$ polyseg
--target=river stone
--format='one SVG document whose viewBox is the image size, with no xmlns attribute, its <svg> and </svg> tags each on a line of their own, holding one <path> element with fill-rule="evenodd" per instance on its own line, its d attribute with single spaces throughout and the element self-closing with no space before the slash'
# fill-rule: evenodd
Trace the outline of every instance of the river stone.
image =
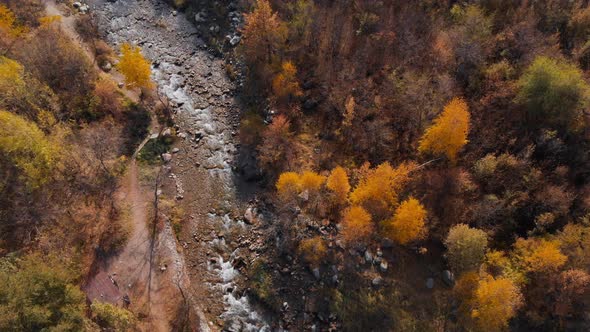
<svg viewBox="0 0 590 332">
<path fill-rule="evenodd" d="M 171 136 L 172 132 L 171 128 L 167 128 L 162 132 L 162 136 L 165 137 Z"/>
<path fill-rule="evenodd" d="M 434 279 L 432 278 L 428 278 L 426 281 L 426 287 L 429 289 L 433 289 L 434 287 Z"/>
<path fill-rule="evenodd" d="M 172 159 L 172 155 L 168 153 L 165 153 L 161 155 L 163 161 L 167 163 L 171 161 Z"/>
</svg>

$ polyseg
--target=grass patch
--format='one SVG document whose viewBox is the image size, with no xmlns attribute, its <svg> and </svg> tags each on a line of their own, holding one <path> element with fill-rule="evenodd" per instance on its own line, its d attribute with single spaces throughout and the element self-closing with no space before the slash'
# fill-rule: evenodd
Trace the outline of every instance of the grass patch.
<svg viewBox="0 0 590 332">
<path fill-rule="evenodd" d="M 276 289 L 271 272 L 272 271 L 268 265 L 258 259 L 253 265 L 249 274 L 250 286 L 254 296 L 264 304 L 273 310 L 278 311 L 280 310 L 279 298 Z"/>
<path fill-rule="evenodd" d="M 160 137 L 158 138 L 149 140 L 144 146 L 138 155 L 138 160 L 143 161 L 151 165 L 161 162 L 160 154 L 166 153 L 169 149 L 172 144 L 173 140 L 171 137 L 167 138 Z"/>
</svg>

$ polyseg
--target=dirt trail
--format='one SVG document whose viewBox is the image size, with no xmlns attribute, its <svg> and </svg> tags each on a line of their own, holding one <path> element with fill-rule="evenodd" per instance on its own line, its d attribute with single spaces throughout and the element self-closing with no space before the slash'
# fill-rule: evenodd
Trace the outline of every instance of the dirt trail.
<svg viewBox="0 0 590 332">
<path fill-rule="evenodd" d="M 117 195 L 118 204 L 128 212 L 131 230 L 128 241 L 117 255 L 99 263 L 94 275 L 89 279 L 84 288 L 89 299 L 117 304 L 128 308 L 141 318 L 140 329 L 144 331 L 172 331 L 171 323 L 178 318 L 178 308 L 183 304 L 184 296 L 182 289 L 188 280 L 184 272 L 184 261 L 176 249 L 177 244 L 170 226 L 166 221 L 156 220 L 155 204 L 157 182 L 153 178 L 145 181 L 140 179 L 141 172 L 134 155 Z M 68 7 L 51 0 L 45 2 L 47 15 L 61 17 L 59 24 L 65 35 L 80 46 L 92 61 L 94 58 L 91 46 L 83 43 L 75 28 L 76 15 L 70 15 Z M 109 76 L 116 81 L 121 81 L 121 76 L 114 71 L 110 73 L 103 73 L 96 67 L 102 76 Z M 137 100 L 137 92 L 124 90 L 125 94 L 133 100 Z M 138 151 L 144 146 L 146 140 L 139 146 Z M 165 270 L 160 268 L 166 266 Z"/>
</svg>

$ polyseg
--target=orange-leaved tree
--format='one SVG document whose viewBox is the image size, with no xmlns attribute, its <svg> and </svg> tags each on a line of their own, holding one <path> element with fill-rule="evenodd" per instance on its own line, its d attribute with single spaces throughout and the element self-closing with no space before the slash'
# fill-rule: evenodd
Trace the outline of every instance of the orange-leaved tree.
<svg viewBox="0 0 590 332">
<path fill-rule="evenodd" d="M 138 46 L 133 46 L 128 43 L 124 43 L 121 48 L 121 54 L 117 68 L 124 76 L 127 85 L 131 87 L 146 88 L 152 88 L 152 83 L 150 77 L 151 73 L 150 62 L 142 55 L 141 50 Z"/>
<path fill-rule="evenodd" d="M 332 170 L 327 180 L 326 185 L 328 189 L 334 193 L 336 203 L 341 204 L 345 203 L 348 198 L 349 193 L 351 188 L 348 176 L 345 169 L 339 166 L 338 166 Z"/>
<path fill-rule="evenodd" d="M 435 119 L 433 124 L 427 129 L 420 141 L 418 149 L 420 153 L 431 153 L 437 155 L 446 155 L 451 162 L 456 162 L 458 151 L 468 142 L 467 137 L 469 132 L 470 122 L 470 115 L 467 104 L 462 98 L 454 98 L 445 106 L 443 112 Z"/>
<path fill-rule="evenodd" d="M 383 222 L 383 234 L 398 243 L 403 245 L 416 240 L 423 239 L 426 235 L 427 230 L 425 226 L 425 220 L 427 215 L 427 211 L 417 199 L 410 197 L 410 198 L 402 202 L 396 210 L 393 218 L 388 219 Z"/>
<path fill-rule="evenodd" d="M 272 9 L 268 0 L 257 0 L 254 10 L 250 13 L 244 15 L 245 23 L 244 27 L 242 31 L 244 43 L 243 44 L 243 51 L 246 57 L 247 62 L 253 65 L 264 64 L 262 63 L 270 64 L 278 51 L 282 48 L 286 39 L 287 29 L 285 24 Z"/>
<path fill-rule="evenodd" d="M 555 272 L 566 263 L 567 257 L 561 251 L 559 247 L 559 242 L 555 240 L 550 240 L 533 238 L 525 239 L 519 238 L 514 245 L 514 255 L 515 261 L 519 263 L 525 272 Z"/>
<path fill-rule="evenodd" d="M 259 155 L 259 161 L 262 168 L 270 172 L 286 168 L 294 157 L 296 151 L 294 142 L 292 138 L 293 134 L 290 128 L 290 122 L 285 115 L 279 115 L 274 118 L 272 122 L 262 134 L 262 144 L 258 147 Z"/>
<path fill-rule="evenodd" d="M 398 201 L 398 193 L 409 179 L 409 174 L 416 166 L 411 163 L 400 164 L 397 168 L 393 168 L 387 161 L 373 169 L 367 171 L 360 180 L 356 187 L 350 195 L 351 202 L 356 205 L 361 205 L 371 212 L 374 216 L 381 217 L 393 211 L 397 207 Z"/>
<path fill-rule="evenodd" d="M 343 239 L 347 243 L 361 243 L 367 241 L 373 233 L 373 229 L 374 229 L 371 216 L 362 206 L 352 206 L 345 210 L 342 220 L 340 233 Z"/>
<path fill-rule="evenodd" d="M 289 102 L 294 97 L 298 97 L 303 94 L 296 76 L 297 70 L 294 64 L 290 61 L 286 61 L 282 63 L 281 71 L 273 78 L 272 84 L 272 88 L 274 96 L 280 101 L 284 101 Z"/>
</svg>

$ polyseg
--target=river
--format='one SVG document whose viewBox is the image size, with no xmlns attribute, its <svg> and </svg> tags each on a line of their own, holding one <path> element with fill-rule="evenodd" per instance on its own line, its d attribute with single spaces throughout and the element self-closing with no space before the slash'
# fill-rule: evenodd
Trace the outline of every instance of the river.
<svg viewBox="0 0 590 332">
<path fill-rule="evenodd" d="M 235 85 L 227 78 L 224 63 L 207 52 L 205 42 L 199 38 L 197 30 L 182 13 L 177 13 L 161 0 L 90 0 L 91 13 L 97 18 L 99 29 L 111 46 L 116 49 L 126 42 L 140 46 L 145 56 L 152 61 L 152 76 L 158 87 L 160 94 L 166 96 L 173 109 L 179 138 L 175 146 L 179 150 L 165 167 L 168 186 L 164 185 L 165 194 L 174 197 L 189 219 L 179 237 L 180 250 L 183 254 L 182 267 L 190 277 L 190 291 L 195 304 L 204 310 L 207 323 L 201 322 L 200 330 L 257 331 L 270 330 L 262 314 L 255 310 L 250 300 L 239 286 L 242 276 L 234 264 L 239 261 L 240 240 L 249 233 L 250 226 L 241 221 L 247 202 L 240 200 L 237 185 L 240 181 L 232 169 L 236 152 L 234 141 L 240 109 L 234 98 Z"/>
</svg>

